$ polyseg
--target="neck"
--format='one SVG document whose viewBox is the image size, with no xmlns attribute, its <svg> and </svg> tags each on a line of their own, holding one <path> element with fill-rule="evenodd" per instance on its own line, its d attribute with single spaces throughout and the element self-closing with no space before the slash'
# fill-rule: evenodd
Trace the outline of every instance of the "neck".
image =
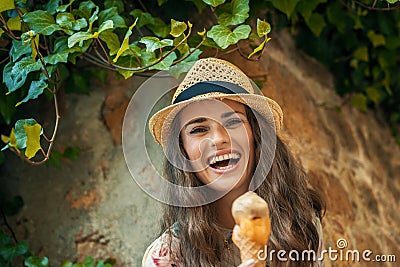
<svg viewBox="0 0 400 267">
<path fill-rule="evenodd" d="M 236 189 L 234 189 L 227 194 L 223 197 L 215 202 L 217 211 L 217 221 L 220 226 L 224 228 L 231 229 L 233 229 L 235 222 L 232 215 L 231 210 L 232 204 L 234 200 L 240 196 L 248 191 L 248 186 L 243 186 L 243 187 Z"/>
</svg>

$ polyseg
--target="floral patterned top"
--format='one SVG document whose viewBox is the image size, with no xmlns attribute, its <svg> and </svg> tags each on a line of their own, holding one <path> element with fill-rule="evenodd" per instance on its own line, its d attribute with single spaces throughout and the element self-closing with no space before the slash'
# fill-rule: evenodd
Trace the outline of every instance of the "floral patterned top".
<svg viewBox="0 0 400 267">
<path fill-rule="evenodd" d="M 142 261 L 142 267 L 184 267 L 179 260 L 179 255 L 174 253 L 179 250 L 179 229 L 175 223 L 171 228 L 166 231 L 147 248 Z M 227 252 L 223 254 L 223 258 L 221 262 L 221 267 L 236 267 L 241 264 L 240 251 L 232 241 L 231 237 L 232 235 L 232 230 L 226 229 L 221 229 L 225 238 L 224 243 Z M 318 216 L 316 216 L 315 224 L 317 228 L 319 236 L 319 246 L 317 255 L 321 255 L 322 247 L 322 228 L 320 220 Z M 317 262 L 314 266 L 319 267 L 323 266 L 323 262 Z M 171 246 L 169 246 L 169 235 L 172 234 Z"/>
</svg>

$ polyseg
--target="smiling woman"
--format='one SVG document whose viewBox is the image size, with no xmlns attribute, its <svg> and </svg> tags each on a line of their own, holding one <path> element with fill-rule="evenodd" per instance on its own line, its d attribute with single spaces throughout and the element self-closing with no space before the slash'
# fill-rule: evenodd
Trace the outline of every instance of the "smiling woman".
<svg viewBox="0 0 400 267">
<path fill-rule="evenodd" d="M 267 202 L 271 221 L 271 235 L 266 245 L 269 250 L 299 251 L 312 250 L 317 254 L 321 249 L 322 239 L 320 222 L 323 204 L 317 192 L 307 187 L 307 176 L 296 163 L 290 152 L 280 138 L 279 133 L 282 126 L 282 112 L 278 104 L 273 100 L 263 96 L 247 76 L 235 66 L 225 61 L 213 58 L 199 59 L 176 90 L 171 105 L 157 112 L 149 121 L 150 131 L 166 153 L 165 170 L 165 178 L 174 185 L 180 185 L 179 189 L 172 187 L 167 189 L 169 197 L 181 200 L 182 206 L 166 205 L 161 230 L 161 236 L 148 247 L 143 259 L 143 267 L 190 266 L 256 266 L 254 261 L 241 262 L 239 250 L 232 241 L 232 230 L 235 224 L 231 211 L 233 201 L 251 189 Z M 273 256 L 261 265 L 274 266 L 319 266 L 320 262 L 315 259 L 280 261 L 277 257 Z M 191 191 L 190 188 L 206 188 L 202 191 Z"/>
</svg>

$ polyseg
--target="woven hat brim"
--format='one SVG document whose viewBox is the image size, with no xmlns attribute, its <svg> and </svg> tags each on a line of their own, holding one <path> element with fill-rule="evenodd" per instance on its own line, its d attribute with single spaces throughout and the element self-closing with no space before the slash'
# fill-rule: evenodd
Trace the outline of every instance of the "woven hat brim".
<svg viewBox="0 0 400 267">
<path fill-rule="evenodd" d="M 208 99 L 220 99 L 218 100 L 226 99 L 236 101 L 246 105 L 253 109 L 266 119 L 274 124 L 277 134 L 283 126 L 283 113 L 279 105 L 273 100 L 265 96 L 253 94 L 220 94 L 218 95 L 213 95 L 196 99 L 194 98 L 171 105 L 160 110 L 151 117 L 149 121 L 149 129 L 155 140 L 162 146 L 163 146 L 162 134 L 164 129 L 169 131 L 174 117 L 186 106 L 191 103 Z"/>
</svg>

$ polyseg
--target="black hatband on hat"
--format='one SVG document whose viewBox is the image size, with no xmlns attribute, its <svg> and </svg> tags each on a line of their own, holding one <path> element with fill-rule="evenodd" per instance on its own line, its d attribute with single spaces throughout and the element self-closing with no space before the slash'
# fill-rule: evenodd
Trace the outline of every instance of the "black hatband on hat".
<svg viewBox="0 0 400 267">
<path fill-rule="evenodd" d="M 172 103 L 175 104 L 192 98 L 196 96 L 214 92 L 219 92 L 229 94 L 251 94 L 247 90 L 236 84 L 228 82 L 222 81 L 204 81 L 195 84 L 189 87 L 179 94 L 177 98 Z"/>
</svg>

